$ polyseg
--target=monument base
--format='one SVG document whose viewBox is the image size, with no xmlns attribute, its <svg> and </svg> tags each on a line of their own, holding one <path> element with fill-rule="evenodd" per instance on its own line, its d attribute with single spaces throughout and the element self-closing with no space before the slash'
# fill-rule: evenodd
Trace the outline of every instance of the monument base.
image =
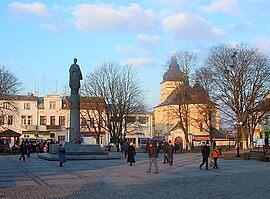
<svg viewBox="0 0 270 199">
<path fill-rule="evenodd" d="M 77 144 L 70 142 L 66 142 L 65 141 L 64 146 L 67 150 L 66 155 L 66 159 L 69 160 L 94 160 L 115 159 L 119 159 L 122 157 L 122 153 L 109 153 L 101 150 L 101 149 L 99 145 L 85 145 Z M 51 144 L 50 143 L 49 148 L 50 153 L 42 153 L 38 154 L 38 157 L 46 160 L 55 161 L 59 160 L 58 148 L 58 144 Z"/>
</svg>

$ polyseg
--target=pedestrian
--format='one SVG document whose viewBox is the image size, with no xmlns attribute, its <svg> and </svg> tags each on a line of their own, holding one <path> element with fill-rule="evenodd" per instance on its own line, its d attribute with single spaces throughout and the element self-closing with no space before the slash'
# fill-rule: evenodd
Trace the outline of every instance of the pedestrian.
<svg viewBox="0 0 270 199">
<path fill-rule="evenodd" d="M 169 140 L 169 144 L 167 152 L 168 158 L 168 160 L 171 167 L 173 164 L 173 156 L 174 146 L 171 141 L 172 140 Z"/>
<path fill-rule="evenodd" d="M 135 156 L 136 154 L 135 147 L 134 147 L 132 142 L 131 142 L 127 152 L 127 162 L 131 163 L 130 164 L 131 167 L 133 162 L 134 164 L 135 162 Z"/>
<path fill-rule="evenodd" d="M 264 141 L 265 146 L 267 146 L 268 148 L 269 144 L 268 135 L 266 135 Z"/>
<path fill-rule="evenodd" d="M 150 154 L 149 151 L 150 153 L 150 148 L 151 144 L 149 140 L 147 140 L 145 151 L 146 154 L 146 152 L 150 155 Z M 149 156 L 149 157 L 150 157 L 150 156 Z"/>
<path fill-rule="evenodd" d="M 125 156 L 126 159 L 127 157 L 127 152 L 129 147 L 129 143 L 126 139 L 123 145 L 123 148 Z"/>
<path fill-rule="evenodd" d="M 24 141 L 23 140 L 20 146 L 20 149 L 21 155 L 19 159 L 21 162 L 22 157 L 24 162 L 25 160 L 26 146 L 26 145 Z"/>
<path fill-rule="evenodd" d="M 209 170 L 208 167 L 208 160 L 210 153 L 210 146 L 209 148 L 208 143 L 207 143 L 202 147 L 201 151 L 202 155 L 202 162 L 199 167 L 201 169 L 204 164 L 205 164 L 205 169 L 208 170 Z"/>
<path fill-rule="evenodd" d="M 63 163 L 67 162 L 66 161 L 66 149 L 61 142 L 58 147 L 59 157 L 60 168 L 61 167 L 63 167 Z"/>
<path fill-rule="evenodd" d="M 211 157 L 214 161 L 214 164 L 213 169 L 219 169 L 218 164 L 217 166 L 217 161 L 220 156 L 220 152 L 218 148 L 216 147 L 218 146 L 216 146 L 213 151 Z"/>
<path fill-rule="evenodd" d="M 31 150 L 31 144 L 28 142 L 26 145 L 26 150 L 27 158 L 31 157 L 30 156 Z"/>
<path fill-rule="evenodd" d="M 120 152 L 120 147 L 119 149 L 120 145 L 120 140 L 118 138 L 117 141 L 116 146 L 117 152 Z"/>
<path fill-rule="evenodd" d="M 157 160 L 158 155 L 156 142 L 154 142 L 152 141 L 150 145 L 150 150 L 149 154 L 150 152 L 149 159 L 149 166 L 147 171 L 145 172 L 150 173 L 151 173 L 151 169 L 153 162 L 155 167 L 155 172 L 153 173 L 158 173 L 158 169 Z"/>
<path fill-rule="evenodd" d="M 120 142 L 120 145 L 122 154 L 124 150 L 123 149 L 124 140 L 122 138 Z"/>
<path fill-rule="evenodd" d="M 164 153 L 164 159 L 163 164 L 169 163 L 168 155 L 169 151 L 169 144 L 165 139 L 163 140 L 162 149 Z"/>
</svg>

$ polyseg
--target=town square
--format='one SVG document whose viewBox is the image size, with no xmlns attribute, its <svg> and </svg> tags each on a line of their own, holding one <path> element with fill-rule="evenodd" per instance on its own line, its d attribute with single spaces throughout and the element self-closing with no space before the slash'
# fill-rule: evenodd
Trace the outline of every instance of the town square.
<svg viewBox="0 0 270 199">
<path fill-rule="evenodd" d="M 175 0 L 93 1 L 56 1 L 51 0 L 21 1 L 8 0 L 0 4 L 1 37 L 0 42 L 2 50 L 0 54 L 0 198 L 156 198 L 269 198 L 270 150 L 269 140 L 270 132 L 270 40 L 269 36 L 270 4 L 269 0 L 215 0 L 197 1 Z"/>
</svg>

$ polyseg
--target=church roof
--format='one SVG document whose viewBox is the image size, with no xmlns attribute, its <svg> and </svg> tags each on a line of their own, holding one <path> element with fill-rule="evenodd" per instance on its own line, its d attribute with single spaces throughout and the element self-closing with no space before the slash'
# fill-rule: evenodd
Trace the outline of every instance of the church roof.
<svg viewBox="0 0 270 199">
<path fill-rule="evenodd" d="M 167 70 L 163 76 L 163 82 L 168 81 L 174 81 L 179 82 L 184 81 L 184 73 L 180 70 L 179 65 L 177 62 L 177 60 L 176 55 L 173 55 L 171 59 L 171 63 L 170 63 L 168 71 Z"/>
<path fill-rule="evenodd" d="M 186 84 L 182 85 L 179 85 L 167 98 L 164 102 L 160 103 L 157 107 L 172 105 L 191 104 L 204 104 L 209 103 L 209 98 L 207 93 L 205 89 L 201 86 L 200 86 L 198 81 L 196 81 L 195 85 L 192 87 Z M 183 100 L 184 96 L 182 95 L 185 95 L 185 100 Z M 186 88 L 183 88 L 183 86 L 186 86 Z M 185 94 L 182 92 L 185 91 Z"/>
</svg>

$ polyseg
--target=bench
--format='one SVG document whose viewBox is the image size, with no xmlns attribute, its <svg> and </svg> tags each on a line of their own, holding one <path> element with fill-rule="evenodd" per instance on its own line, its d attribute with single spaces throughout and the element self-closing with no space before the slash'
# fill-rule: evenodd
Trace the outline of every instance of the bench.
<svg viewBox="0 0 270 199">
<path fill-rule="evenodd" d="M 263 148 L 263 150 L 258 149 L 256 150 L 250 150 L 250 151 L 245 157 L 244 155 L 244 160 L 253 160 L 251 159 L 265 162 L 268 162 L 270 158 L 270 151 L 267 150 L 269 149 Z"/>
</svg>

